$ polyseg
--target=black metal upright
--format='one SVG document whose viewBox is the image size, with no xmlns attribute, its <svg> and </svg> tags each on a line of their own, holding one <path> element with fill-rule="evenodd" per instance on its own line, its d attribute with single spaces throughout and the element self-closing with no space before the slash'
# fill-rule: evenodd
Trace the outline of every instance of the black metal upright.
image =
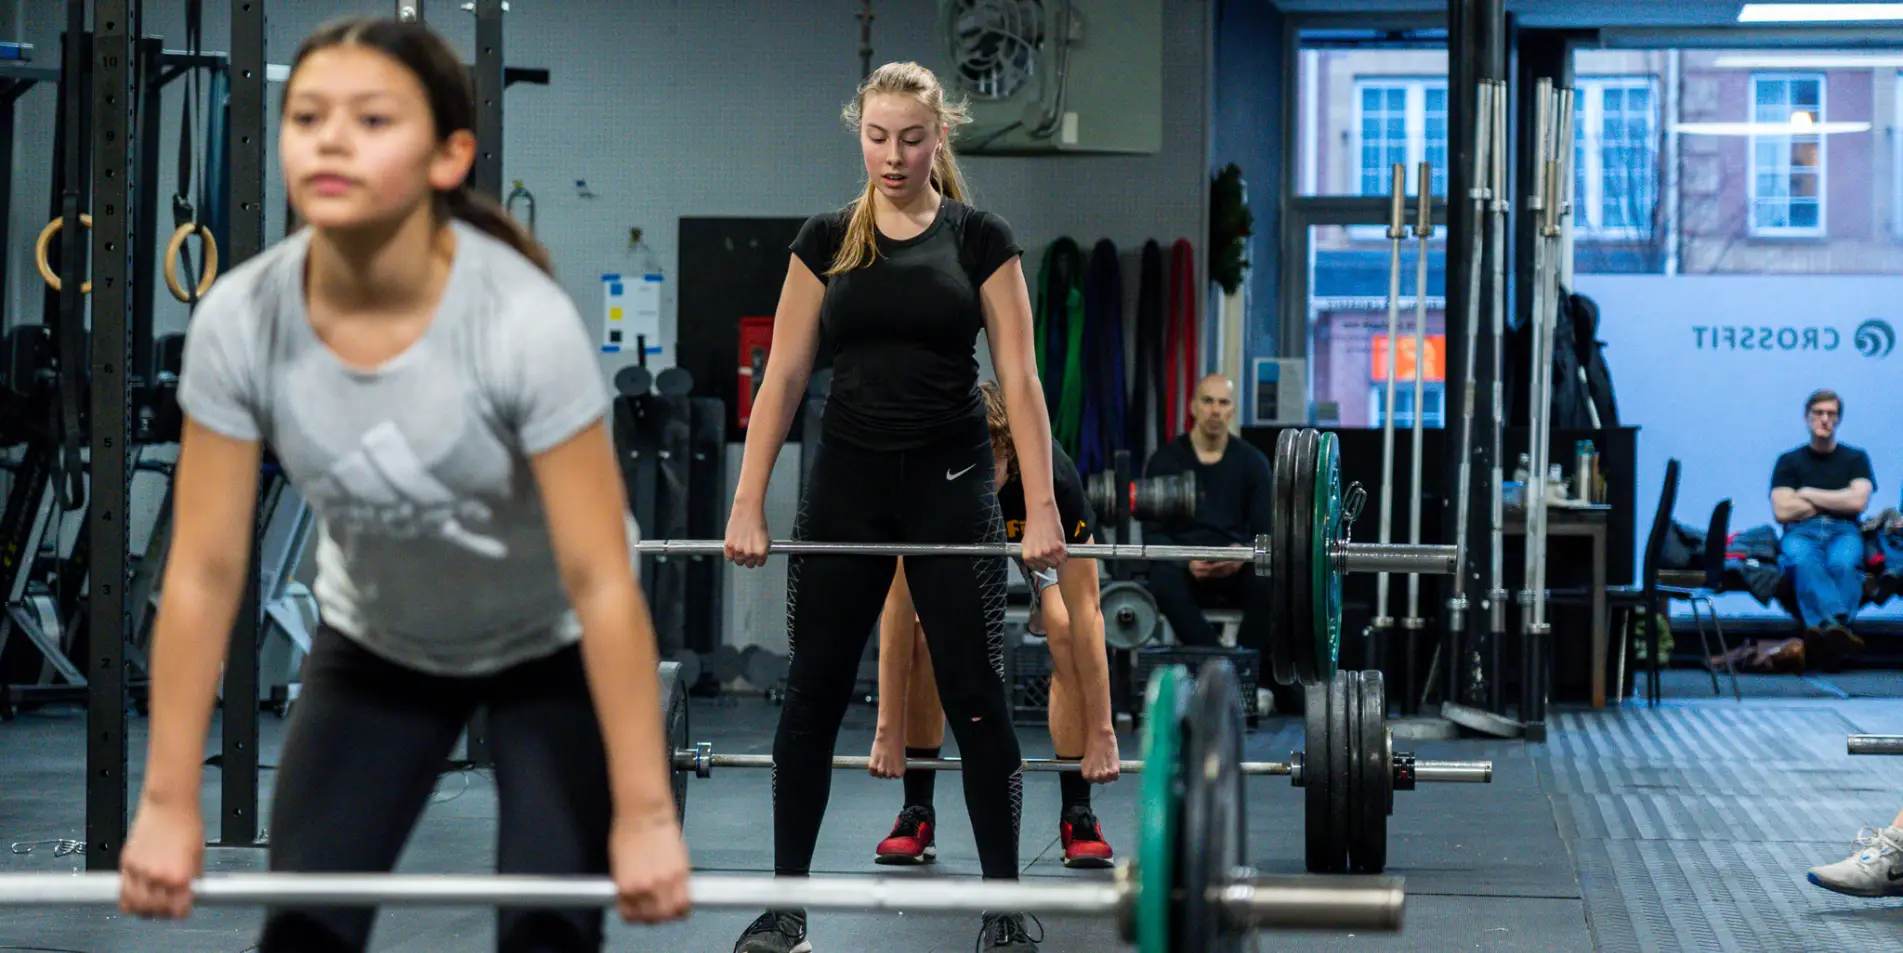
<svg viewBox="0 0 1903 953">
<path fill-rule="evenodd" d="M 503 30 L 503 0 L 475 0 L 475 54 L 472 78 L 476 103 L 476 153 L 470 175 L 470 188 L 494 201 L 500 202 L 503 171 L 503 104 L 505 81 Z M 487 712 L 479 710 L 470 720 L 467 731 L 466 758 L 475 765 L 488 765 L 490 761 L 487 740 Z"/>
<path fill-rule="evenodd" d="M 264 0 L 232 0 L 229 64 L 229 130 L 226 143 L 230 171 L 230 244 L 225 250 L 226 269 L 238 266 L 263 250 L 265 231 L 264 198 L 265 167 L 266 51 Z M 223 686 L 220 845 L 251 846 L 258 840 L 259 770 L 258 733 L 260 594 L 260 540 L 265 520 L 256 520 L 244 594 L 233 624 Z"/>
<path fill-rule="evenodd" d="M 1447 697 L 1462 704 L 1496 710 L 1497 676 L 1487 664 L 1494 655 L 1490 625 L 1491 506 L 1493 448 L 1491 438 L 1494 339 L 1490 331 L 1493 296 L 1507 290 L 1491 288 L 1491 241 L 1483 247 L 1480 263 L 1485 269 L 1478 303 L 1480 328 L 1470 354 L 1465 328 L 1471 296 L 1467 277 L 1472 255 L 1470 238 L 1486 225 L 1486 212 L 1476 221 L 1470 192 L 1487 170 L 1475 168 L 1478 85 L 1484 80 L 1505 78 L 1505 21 L 1504 0 L 1453 0 L 1449 6 L 1449 97 L 1448 240 L 1446 244 L 1447 381 L 1463 383 L 1470 365 L 1475 374 L 1472 394 L 1450 392 L 1450 434 L 1456 401 L 1470 402 L 1473 416 L 1472 441 L 1467 455 L 1469 478 L 1465 560 L 1456 570 L 1462 574 L 1465 608 L 1457 614 L 1449 607 L 1442 658 L 1450 661 L 1446 673 Z M 1457 488 L 1461 461 L 1459 440 L 1452 440 L 1444 462 L 1443 485 Z M 1442 525 L 1453 526 L 1457 517 L 1455 493 L 1441 495 L 1446 511 Z"/>
<path fill-rule="evenodd" d="M 116 870 L 127 824 L 125 647 L 129 626 L 127 599 L 129 490 L 131 482 L 129 374 L 133 254 L 138 242 L 150 238 L 133 233 L 135 107 L 139 88 L 135 43 L 140 34 L 140 0 L 94 0 L 93 182 L 91 382 L 91 544 L 94 569 L 88 602 L 90 616 L 87 780 L 87 868 L 95 870 Z M 75 374 L 80 368 L 67 366 L 61 373 Z"/>
</svg>

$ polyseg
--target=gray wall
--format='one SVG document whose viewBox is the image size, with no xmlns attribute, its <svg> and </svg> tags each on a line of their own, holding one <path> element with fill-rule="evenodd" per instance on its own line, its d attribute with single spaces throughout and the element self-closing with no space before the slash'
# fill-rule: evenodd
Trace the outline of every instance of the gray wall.
<svg viewBox="0 0 1903 953">
<path fill-rule="evenodd" d="M 589 320 L 599 322 L 601 272 L 629 270 L 640 263 L 628 247 L 629 228 L 639 227 L 670 277 L 662 321 L 672 332 L 677 220 L 683 216 L 797 216 L 849 201 L 863 177 L 853 140 L 838 118 L 859 69 L 857 4 L 841 0 L 643 0 L 516 0 L 506 22 L 508 61 L 551 69 L 552 85 L 512 87 L 506 99 L 505 180 L 521 179 L 536 197 L 539 235 L 550 247 L 564 284 Z M 966 157 L 976 201 L 1011 220 L 1034 268 L 1041 246 L 1066 233 L 1086 245 L 1106 237 L 1130 252 L 1130 275 L 1143 240 L 1189 238 L 1202 253 L 1205 233 L 1210 0 L 1165 0 L 1164 152 L 1147 156 Z M 39 318 L 40 288 L 31 275 L 31 241 L 46 220 L 55 95 L 50 87 L 37 90 L 18 104 L 7 320 Z M 934 1 L 910 0 L 877 4 L 873 32 L 874 62 L 909 58 L 942 68 Z M 391 2 L 269 1 L 269 61 L 284 64 L 313 27 L 338 15 L 389 12 Z M 25 3 L 17 35 L 56 64 L 64 3 Z M 433 0 L 430 19 L 465 54 L 472 48 L 472 19 L 451 0 Z M 146 32 L 166 36 L 168 49 L 183 47 L 182 3 L 147 3 Z M 180 91 L 166 90 L 162 198 L 172 194 Z M 226 49 L 229 0 L 207 0 L 205 47 Z M 158 290 L 160 332 L 183 328 L 186 309 Z M 274 171 L 268 189 L 268 235 L 282 234 L 282 187 Z M 577 179 L 587 181 L 593 199 L 577 195 Z M 623 359 L 604 356 L 604 369 L 612 371 Z"/>
<path fill-rule="evenodd" d="M 859 79 L 859 3 L 842 0 L 512 0 L 504 38 L 510 64 L 550 68 L 551 86 L 514 86 L 506 98 L 504 182 L 520 178 L 536 197 L 538 236 L 551 248 L 559 275 L 585 317 L 599 329 L 601 272 L 633 270 L 640 263 L 628 247 L 629 228 L 639 227 L 670 278 L 663 308 L 664 337 L 671 341 L 677 276 L 676 223 L 682 216 L 802 216 L 839 205 L 853 197 L 864 176 L 855 143 L 838 116 Z M 1163 0 L 1166 22 L 1163 56 L 1164 151 L 1151 156 L 965 157 L 976 202 L 1007 217 L 1027 250 L 1026 269 L 1033 273 L 1044 244 L 1063 234 L 1089 245 L 1107 237 L 1123 251 L 1132 310 L 1141 244 L 1189 238 L 1201 263 L 1205 248 L 1211 76 L 1211 0 Z M 42 288 L 32 271 L 31 243 L 47 219 L 55 92 L 47 86 L 18 103 L 5 321 L 39 321 Z M 942 69 L 935 1 L 888 0 L 875 6 L 874 63 L 911 58 Z M 268 0 L 268 62 L 287 63 L 303 37 L 334 16 L 392 11 L 393 3 Z M 0 35 L 37 45 L 40 62 L 56 65 L 64 3 L 32 2 L 1 8 L 20 17 Z M 727 598 L 750 603 L 728 617 L 743 627 L 783 623 L 782 598 L 759 574 L 729 574 Z M 181 87 L 173 84 L 164 106 L 161 218 L 173 189 Z M 431 21 L 470 59 L 474 26 L 456 0 L 430 0 Z M 275 89 L 268 132 L 267 235 L 283 233 L 283 188 L 275 167 Z M 149 2 L 144 30 L 183 47 L 182 3 Z M 207 0 L 204 47 L 227 49 L 229 0 Z M 183 330 L 187 310 L 157 287 L 158 332 Z M 773 643 L 784 634 L 730 631 L 729 641 Z M 628 359 L 604 354 L 603 370 L 610 373 Z M 593 198 L 580 197 L 574 181 L 586 180 Z M 1268 181 L 1251 177 L 1258 196 Z"/>
</svg>

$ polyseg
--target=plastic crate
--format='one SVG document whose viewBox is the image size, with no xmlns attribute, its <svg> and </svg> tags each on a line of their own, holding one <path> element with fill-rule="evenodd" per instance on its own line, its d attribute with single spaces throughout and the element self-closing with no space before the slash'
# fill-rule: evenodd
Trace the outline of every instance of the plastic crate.
<svg viewBox="0 0 1903 953">
<path fill-rule="evenodd" d="M 1042 723 L 1048 713 L 1050 685 L 1053 664 L 1046 642 L 1040 641 L 1016 644 L 1011 651 L 1011 707 L 1014 721 Z"/>
<path fill-rule="evenodd" d="M 1152 674 L 1158 667 L 1176 664 L 1185 666 L 1192 680 L 1211 658 L 1225 658 L 1234 668 L 1238 683 L 1242 710 L 1249 725 L 1254 725 L 1260 714 L 1258 703 L 1259 655 L 1255 650 L 1227 647 L 1197 647 L 1168 645 L 1146 647 L 1138 650 L 1133 671 L 1132 698 L 1142 699 Z"/>
</svg>

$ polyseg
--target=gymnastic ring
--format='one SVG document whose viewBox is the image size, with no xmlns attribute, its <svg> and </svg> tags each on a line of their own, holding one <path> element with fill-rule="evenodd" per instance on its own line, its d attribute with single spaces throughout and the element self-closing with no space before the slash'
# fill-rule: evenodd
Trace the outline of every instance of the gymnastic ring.
<svg viewBox="0 0 1903 953">
<path fill-rule="evenodd" d="M 196 292 L 196 299 L 202 300 L 216 279 L 219 259 L 216 242 L 212 233 L 204 224 L 188 222 L 177 227 L 168 242 L 165 255 L 164 276 L 169 290 L 176 299 L 183 303 L 191 303 L 195 297 L 188 294 L 178 279 L 178 259 L 186 239 L 196 232 L 201 239 L 204 249 L 204 267 Z"/>
<path fill-rule="evenodd" d="M 48 261 L 47 254 L 50 241 L 63 227 L 64 217 L 56 217 L 45 226 L 39 235 L 35 247 L 35 257 L 37 268 L 44 281 L 56 292 L 62 290 L 62 281 L 52 270 Z M 94 225 L 90 214 L 82 213 L 79 217 L 83 227 L 90 228 Z M 89 294 L 92 289 L 92 281 L 84 281 L 81 287 L 81 294 Z"/>
</svg>

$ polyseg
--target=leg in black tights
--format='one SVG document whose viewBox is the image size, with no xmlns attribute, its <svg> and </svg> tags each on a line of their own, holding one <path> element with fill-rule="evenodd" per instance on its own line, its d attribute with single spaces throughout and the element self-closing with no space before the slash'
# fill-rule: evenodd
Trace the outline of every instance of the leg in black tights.
<svg viewBox="0 0 1903 953">
<path fill-rule="evenodd" d="M 797 555 L 788 558 L 787 575 L 789 666 L 784 702 L 774 741 L 773 789 L 776 875 L 805 876 L 808 872 L 829 799 L 835 741 L 858 674 L 860 662 L 896 568 L 895 556 Z M 896 489 L 896 455 L 867 453 L 844 444 L 820 443 L 792 538 L 844 542 L 893 542 L 897 525 L 880 515 Z"/>
<path fill-rule="evenodd" d="M 466 683 L 422 675 L 377 657 L 331 629 L 320 627 L 304 667 L 301 693 L 285 737 L 273 798 L 268 864 L 273 872 L 324 873 L 384 873 L 393 867 L 471 711 L 473 695 Z M 347 907 L 301 908 L 269 907 L 259 944 L 260 953 L 357 953 L 367 948 L 376 909 Z"/>
<path fill-rule="evenodd" d="M 907 557 L 907 577 L 932 659 L 937 688 L 949 727 L 959 744 L 965 795 L 984 876 L 989 879 L 1017 879 L 1022 795 L 1021 753 L 1010 715 L 1003 663 L 1003 637 L 1007 560 L 982 557 Z M 993 470 L 988 436 L 981 429 L 970 442 L 950 442 L 906 455 L 907 541 L 1000 542 L 1004 537 L 1001 515 L 992 486 Z"/>
<path fill-rule="evenodd" d="M 579 649 L 572 646 L 553 655 L 519 665 L 489 680 L 489 737 L 494 757 L 499 816 L 497 867 L 502 874 L 607 876 L 610 872 L 608 848 L 613 809 L 604 745 Z M 602 948 L 604 908 L 537 910 L 510 907 L 497 910 L 497 950 L 501 953 L 594 953 Z"/>
</svg>

